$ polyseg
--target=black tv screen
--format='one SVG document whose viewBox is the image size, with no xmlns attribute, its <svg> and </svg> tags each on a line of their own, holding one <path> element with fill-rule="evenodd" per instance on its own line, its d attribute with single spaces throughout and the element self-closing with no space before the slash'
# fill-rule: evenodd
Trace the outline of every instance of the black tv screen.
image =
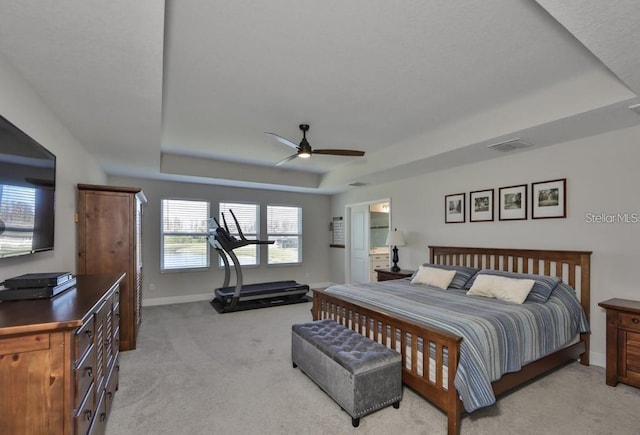
<svg viewBox="0 0 640 435">
<path fill-rule="evenodd" d="M 54 214 L 56 158 L 53 154 L 0 115 L 0 258 L 4 258 L 34 253 L 39 251 L 50 250 L 54 247 Z"/>
</svg>

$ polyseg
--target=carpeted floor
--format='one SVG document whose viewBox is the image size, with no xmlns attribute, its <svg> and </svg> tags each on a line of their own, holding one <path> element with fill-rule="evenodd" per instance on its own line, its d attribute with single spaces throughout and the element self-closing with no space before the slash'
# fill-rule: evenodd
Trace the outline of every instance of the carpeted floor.
<svg viewBox="0 0 640 435">
<path fill-rule="evenodd" d="M 115 397 L 107 428 L 107 435 L 144 434 L 385 434 L 446 434 L 446 416 L 406 387 L 399 411 L 389 407 L 362 418 L 359 429 L 353 428 L 348 415 L 299 370 L 292 368 L 290 360 L 291 324 L 310 321 L 310 303 L 219 315 L 206 301 L 176 305 L 145 307 L 137 350 L 121 353 L 120 387 Z M 623 434 L 640 435 L 640 390 L 620 384 L 614 389 L 604 383 L 604 368 L 584 367 L 576 363 L 569 365 L 498 400 L 497 404 L 462 417 L 462 435 L 535 434 Z"/>
</svg>

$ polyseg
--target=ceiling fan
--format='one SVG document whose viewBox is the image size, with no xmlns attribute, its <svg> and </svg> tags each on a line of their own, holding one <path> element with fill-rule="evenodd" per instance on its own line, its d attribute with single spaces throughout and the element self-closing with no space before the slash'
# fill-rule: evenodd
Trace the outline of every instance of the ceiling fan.
<svg viewBox="0 0 640 435">
<path fill-rule="evenodd" d="M 265 133 L 266 135 L 271 136 L 278 141 L 297 150 L 298 152 L 276 163 L 275 166 L 279 166 L 297 157 L 305 159 L 310 158 L 312 154 L 338 155 L 339 156 L 364 156 L 365 152 L 363 151 L 339 149 L 323 149 L 313 150 L 308 142 L 306 138 L 306 133 L 310 127 L 306 124 L 302 124 L 298 126 L 303 133 L 303 138 L 299 145 L 297 145 L 293 142 L 285 138 L 274 133 Z"/>
</svg>

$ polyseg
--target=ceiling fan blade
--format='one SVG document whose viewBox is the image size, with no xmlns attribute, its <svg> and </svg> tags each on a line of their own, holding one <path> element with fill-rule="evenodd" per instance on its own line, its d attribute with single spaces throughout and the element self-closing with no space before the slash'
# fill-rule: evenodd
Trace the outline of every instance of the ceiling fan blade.
<svg viewBox="0 0 640 435">
<path fill-rule="evenodd" d="M 265 134 L 272 137 L 283 144 L 291 147 L 297 150 L 298 146 L 298 145 L 285 138 L 278 135 L 274 133 L 265 132 Z"/>
<path fill-rule="evenodd" d="M 363 151 L 352 150 L 336 149 L 320 149 L 318 150 L 312 150 L 312 154 L 339 155 L 342 156 L 364 156 L 365 152 Z"/>
<path fill-rule="evenodd" d="M 282 165 L 287 162 L 294 159 L 294 158 L 298 157 L 298 153 L 291 155 L 284 159 L 276 163 L 275 166 L 279 166 Z"/>
</svg>

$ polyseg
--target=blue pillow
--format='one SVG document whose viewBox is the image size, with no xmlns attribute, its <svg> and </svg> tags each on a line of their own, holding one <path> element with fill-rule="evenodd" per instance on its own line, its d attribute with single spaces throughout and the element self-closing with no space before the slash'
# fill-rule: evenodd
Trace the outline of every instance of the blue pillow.
<svg viewBox="0 0 640 435">
<path fill-rule="evenodd" d="M 455 270 L 456 273 L 453 279 L 448 288 L 461 289 L 465 288 L 465 285 L 480 269 L 470 267 L 455 265 L 443 265 L 424 263 L 423 266 L 447 270 Z"/>
<path fill-rule="evenodd" d="M 552 292 L 558 285 L 561 281 L 561 279 L 557 277 L 551 277 L 542 275 L 526 274 L 487 269 L 482 269 L 473 277 L 466 282 L 464 289 L 470 289 L 473 284 L 475 277 L 482 274 L 499 276 L 518 279 L 531 279 L 535 281 L 535 284 L 525 300 L 529 301 L 543 303 L 548 300 Z"/>
</svg>

